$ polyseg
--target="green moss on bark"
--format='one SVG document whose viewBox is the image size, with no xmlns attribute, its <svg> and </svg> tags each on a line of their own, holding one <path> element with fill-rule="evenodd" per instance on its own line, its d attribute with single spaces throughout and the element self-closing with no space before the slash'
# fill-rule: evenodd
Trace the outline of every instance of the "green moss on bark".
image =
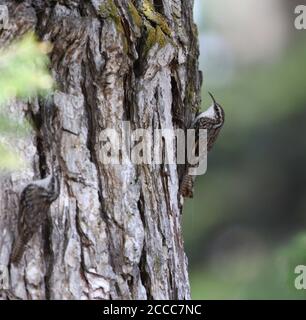
<svg viewBox="0 0 306 320">
<path fill-rule="evenodd" d="M 129 12 L 133 19 L 133 21 L 137 27 L 141 28 L 143 24 L 142 18 L 141 18 L 140 14 L 139 14 L 137 9 L 132 2 L 133 1 L 129 1 L 128 4 L 128 8 Z"/>
<path fill-rule="evenodd" d="M 163 32 L 169 36 L 171 36 L 171 30 L 165 18 L 160 13 L 156 11 L 152 3 L 148 0 L 143 0 L 142 11 L 145 16 L 148 20 L 153 22 L 160 27 Z"/>
</svg>

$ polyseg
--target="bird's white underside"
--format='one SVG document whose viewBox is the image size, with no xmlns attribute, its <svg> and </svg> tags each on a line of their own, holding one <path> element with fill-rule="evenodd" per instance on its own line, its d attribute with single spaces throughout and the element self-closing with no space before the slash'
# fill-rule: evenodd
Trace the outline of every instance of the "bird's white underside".
<svg viewBox="0 0 306 320">
<path fill-rule="evenodd" d="M 214 105 L 211 105 L 207 110 L 199 114 L 195 119 L 193 123 L 195 124 L 199 119 L 205 117 L 213 119 L 215 118 L 216 114 L 215 115 Z"/>
<path fill-rule="evenodd" d="M 53 175 L 50 175 L 45 178 L 41 180 L 37 180 L 32 182 L 31 183 L 44 188 L 47 189 L 47 188 L 50 183 L 52 176 Z"/>
</svg>

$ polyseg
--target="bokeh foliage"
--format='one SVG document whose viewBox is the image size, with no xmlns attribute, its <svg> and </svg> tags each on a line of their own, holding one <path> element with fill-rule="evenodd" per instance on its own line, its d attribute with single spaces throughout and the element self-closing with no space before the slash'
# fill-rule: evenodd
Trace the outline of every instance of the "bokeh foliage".
<svg viewBox="0 0 306 320">
<path fill-rule="evenodd" d="M 42 94 L 52 88 L 52 79 L 48 70 L 48 59 L 47 54 L 50 49 L 50 44 L 46 43 L 39 43 L 32 34 L 28 34 L 23 39 L 0 51 L 0 142 L 0 169 L 12 169 L 18 167 L 20 161 L 17 155 L 10 150 L 7 144 L 4 144 L 4 140 L 8 135 L 25 134 L 27 131 L 27 123 L 21 123 L 9 115 L 9 103 L 15 99 L 28 99 L 33 96 L 38 94 Z"/>
</svg>

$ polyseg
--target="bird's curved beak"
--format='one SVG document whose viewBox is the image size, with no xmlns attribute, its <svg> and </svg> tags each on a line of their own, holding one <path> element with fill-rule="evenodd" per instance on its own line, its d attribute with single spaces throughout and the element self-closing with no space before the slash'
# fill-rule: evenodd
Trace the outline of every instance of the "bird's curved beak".
<svg viewBox="0 0 306 320">
<path fill-rule="evenodd" d="M 213 95 L 209 92 L 208 92 L 210 96 L 213 101 L 214 104 L 216 104 L 216 101 Z"/>
</svg>

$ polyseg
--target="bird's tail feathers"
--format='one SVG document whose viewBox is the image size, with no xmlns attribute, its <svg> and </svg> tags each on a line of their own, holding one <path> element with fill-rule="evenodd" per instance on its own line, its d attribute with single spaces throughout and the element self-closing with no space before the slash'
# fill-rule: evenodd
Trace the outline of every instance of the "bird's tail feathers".
<svg viewBox="0 0 306 320">
<path fill-rule="evenodd" d="M 11 255 L 11 263 L 16 264 L 18 264 L 20 261 L 23 255 L 25 248 L 25 242 L 22 238 L 18 236 L 18 237 L 15 241 L 13 247 Z"/>
</svg>

